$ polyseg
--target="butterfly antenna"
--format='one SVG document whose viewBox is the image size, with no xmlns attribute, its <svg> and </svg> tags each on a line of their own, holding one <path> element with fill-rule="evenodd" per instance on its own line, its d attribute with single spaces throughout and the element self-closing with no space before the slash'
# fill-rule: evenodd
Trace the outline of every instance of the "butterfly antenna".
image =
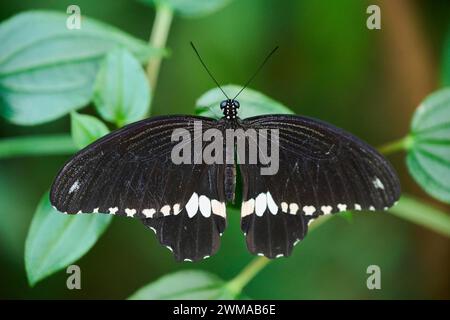
<svg viewBox="0 0 450 320">
<path fill-rule="evenodd" d="M 219 89 L 220 89 L 227 99 L 230 99 L 221 87 L 217 80 L 215 79 L 211 73 L 202 59 L 198 51 L 192 41 L 190 43 L 193 49 L 201 63 L 211 78 L 215 83 Z"/>
<path fill-rule="evenodd" d="M 255 72 L 249 79 L 242 88 L 236 95 L 233 99 L 233 100 L 237 98 L 244 89 L 249 85 L 259 72 L 269 59 L 275 52 L 279 47 L 277 45 L 266 57 Z"/>
</svg>

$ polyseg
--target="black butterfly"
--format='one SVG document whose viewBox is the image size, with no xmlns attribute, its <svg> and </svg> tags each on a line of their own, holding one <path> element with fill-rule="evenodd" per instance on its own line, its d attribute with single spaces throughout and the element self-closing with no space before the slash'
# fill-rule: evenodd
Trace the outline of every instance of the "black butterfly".
<svg viewBox="0 0 450 320">
<path fill-rule="evenodd" d="M 208 164 L 204 163 L 176 164 L 171 160 L 172 151 L 179 142 L 171 140 L 174 129 L 184 129 L 190 133 L 194 133 L 194 123 L 201 120 L 203 132 L 214 127 L 225 135 L 225 129 L 278 129 L 279 169 L 275 175 L 261 175 L 260 170 L 266 165 L 260 162 L 239 164 L 242 180 L 241 228 L 246 235 L 247 246 L 251 253 L 273 258 L 290 255 L 295 244 L 306 236 L 309 223 L 321 215 L 350 210 L 386 210 L 398 200 L 400 193 L 399 181 L 390 163 L 370 146 L 352 135 L 325 122 L 297 115 L 268 115 L 242 119 L 237 118 L 239 103 L 234 99 L 227 99 L 220 104 L 224 117 L 219 120 L 197 116 L 164 116 L 147 119 L 129 125 L 107 135 L 80 151 L 69 160 L 59 173 L 52 186 L 50 200 L 57 210 L 68 214 L 87 213 L 106 213 L 137 218 L 156 233 L 161 244 L 172 250 L 177 261 L 197 261 L 215 254 L 219 247 L 220 237 L 226 226 L 226 203 L 234 200 L 236 164 Z M 209 143 L 202 141 L 201 148 L 205 149 Z"/>
</svg>

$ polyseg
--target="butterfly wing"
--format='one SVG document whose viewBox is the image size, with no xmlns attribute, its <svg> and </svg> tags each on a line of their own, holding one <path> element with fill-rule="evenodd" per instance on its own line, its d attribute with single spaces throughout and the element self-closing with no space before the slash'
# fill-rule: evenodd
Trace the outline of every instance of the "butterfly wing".
<svg viewBox="0 0 450 320">
<path fill-rule="evenodd" d="M 271 115 L 243 119 L 242 126 L 246 129 L 278 129 L 278 141 L 268 138 L 268 149 L 279 148 L 279 169 L 275 175 L 261 175 L 262 164 L 240 164 L 243 183 L 243 200 L 241 212 L 241 227 L 246 236 L 247 246 L 252 253 L 266 256 L 270 258 L 290 255 L 295 244 L 304 238 L 307 232 L 308 224 L 319 216 L 347 210 L 384 210 L 390 207 L 398 200 L 400 193 L 400 185 L 396 174 L 389 162 L 370 146 L 354 136 L 325 122 L 304 117 L 291 115 Z"/>
<path fill-rule="evenodd" d="M 154 230 L 160 242 L 172 250 L 177 260 L 198 260 L 213 254 L 218 250 L 220 236 L 226 225 L 225 201 L 223 183 L 223 165 L 189 164 L 175 164 L 171 157 L 173 148 L 185 140 L 172 140 L 172 133 L 179 128 L 193 137 L 194 121 L 201 121 L 203 129 L 216 126 L 217 121 L 208 118 L 189 116 L 165 116 L 148 119 L 128 125 L 100 139 L 74 155 L 64 166 L 56 178 L 51 189 L 50 201 L 57 210 L 70 214 L 99 212 L 138 218 L 148 227 Z"/>
</svg>

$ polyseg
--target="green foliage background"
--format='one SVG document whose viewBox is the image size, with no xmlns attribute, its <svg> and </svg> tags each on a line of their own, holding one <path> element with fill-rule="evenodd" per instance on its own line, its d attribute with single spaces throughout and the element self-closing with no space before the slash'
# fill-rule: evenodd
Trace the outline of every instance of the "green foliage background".
<svg viewBox="0 0 450 320">
<path fill-rule="evenodd" d="M 227 2 L 218 12 L 214 3 L 199 14 L 193 14 L 193 6 L 186 5 L 175 15 L 167 43 L 167 59 L 163 60 L 157 86 L 149 92 L 142 88 L 144 100 L 152 100 L 152 115 L 183 113 L 192 114 L 196 105 L 204 107 L 215 104 L 215 94 L 202 95 L 214 87 L 192 52 L 189 42 L 194 40 L 219 82 L 242 84 L 254 70 L 258 61 L 276 44 L 281 48 L 252 84 L 252 88 L 292 109 L 296 113 L 319 118 L 344 128 L 376 146 L 403 137 L 408 133 L 415 108 L 420 101 L 413 105 L 386 61 L 395 60 L 385 41 L 386 33 L 393 33 L 385 23 L 381 31 L 368 31 L 365 10 L 370 3 L 366 1 L 292 1 L 244 0 Z M 205 270 L 214 275 L 188 273 L 190 277 L 213 281 L 213 297 L 230 297 L 230 293 L 218 288 L 223 280 L 235 277 L 253 258 L 246 250 L 244 238 L 239 227 L 238 211 L 230 211 L 228 228 L 224 235 L 219 254 L 198 264 L 175 263 L 170 252 L 159 245 L 154 235 L 133 219 L 112 219 L 110 226 L 88 253 L 76 262 L 82 269 L 82 291 L 68 291 L 65 286 L 66 274 L 62 270 L 32 287 L 28 285 L 24 261 L 25 241 L 35 209 L 67 156 L 62 156 L 51 146 L 60 144 L 55 137 L 44 144 L 57 155 L 30 157 L 16 157 L 0 161 L 0 298 L 127 298 L 143 286 L 174 271 Z M 367 298 L 371 299 L 450 298 L 450 249 L 449 238 L 392 215 L 362 213 L 353 215 L 350 223 L 344 219 L 332 219 L 313 232 L 295 249 L 292 257 L 271 262 L 245 289 L 245 295 L 255 299 Z M 83 14 L 114 26 L 144 41 L 148 39 L 152 26 L 155 10 L 144 1 L 77 1 Z M 423 24 L 423 31 L 431 49 L 430 65 L 437 65 L 436 78 L 449 85 L 450 7 L 446 1 L 421 2 L 411 0 Z M 67 140 L 69 154 L 108 129 L 94 119 L 74 113 L 68 116 L 37 126 L 16 126 L 0 117 L 0 139 L 18 136 L 69 133 L 71 122 L 80 123 L 78 132 L 73 132 L 74 146 Z M 64 12 L 71 1 L 28 1 L 0 2 L 0 21 L 25 10 L 52 9 Z M 447 211 L 448 207 L 430 198 L 410 177 L 403 154 L 395 154 L 390 158 L 399 172 L 404 191 Z M 382 272 L 382 290 L 369 291 L 366 287 L 366 267 L 372 264 L 380 265 Z M 244 112 L 245 101 L 257 111 L 259 98 L 249 91 L 240 103 Z M 110 59 L 120 59 L 134 67 L 136 61 L 125 53 L 112 51 Z M 428 206 L 411 201 L 406 203 L 417 216 L 428 210 Z M 109 97 L 108 90 L 115 92 L 114 82 L 96 91 L 97 99 Z M 421 143 L 405 145 L 402 139 L 403 147 L 410 149 L 409 156 L 422 152 Z M 97 116 L 103 113 L 91 104 L 83 113 Z M 135 106 L 133 115 L 142 116 L 142 106 Z M 164 278 L 152 286 L 167 288 L 171 283 L 164 285 Z M 163 297 L 140 292 L 145 299 Z M 436 196 L 448 203 L 448 192 Z M 117 112 L 112 101 L 108 115 Z M 40 246 L 46 250 L 46 243 L 34 243 L 26 245 Z M 420 127 L 413 124 L 413 133 L 420 133 Z M 152 51 L 141 55 L 147 57 L 156 53 Z M 423 186 L 423 176 L 415 177 Z M 450 158 L 447 153 L 442 156 L 445 162 Z M 103 231 L 104 220 L 102 225 L 93 225 Z M 130 76 L 143 78 L 138 72 Z M 433 188 L 425 190 L 435 196 Z M 84 228 L 82 223 L 72 228 Z M 176 4 L 184 1 L 170 0 Z"/>
</svg>

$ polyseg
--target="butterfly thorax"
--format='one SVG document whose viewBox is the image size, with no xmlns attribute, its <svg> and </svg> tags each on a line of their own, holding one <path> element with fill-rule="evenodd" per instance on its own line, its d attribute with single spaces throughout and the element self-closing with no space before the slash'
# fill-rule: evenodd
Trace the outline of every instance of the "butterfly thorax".
<svg viewBox="0 0 450 320">
<path fill-rule="evenodd" d="M 222 109 L 225 119 L 229 120 L 236 119 L 237 117 L 237 111 L 240 105 L 238 101 L 233 99 L 228 99 L 221 102 L 220 107 Z"/>
</svg>

